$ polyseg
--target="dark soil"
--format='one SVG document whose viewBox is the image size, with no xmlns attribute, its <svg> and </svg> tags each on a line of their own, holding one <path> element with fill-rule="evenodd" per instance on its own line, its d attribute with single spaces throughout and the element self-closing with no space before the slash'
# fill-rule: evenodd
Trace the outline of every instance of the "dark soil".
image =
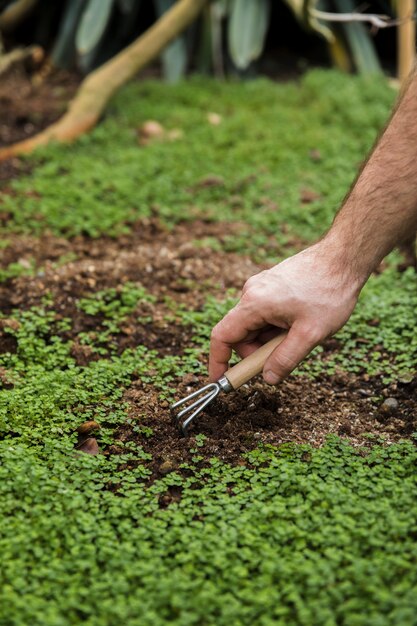
<svg viewBox="0 0 417 626">
<path fill-rule="evenodd" d="M 65 111 L 69 101 L 75 93 L 80 82 L 80 78 L 77 74 L 61 71 L 53 71 L 43 78 L 41 74 L 35 75 L 31 74 L 25 67 L 18 66 L 13 68 L 0 78 L 0 147 L 12 144 L 27 139 L 56 121 Z M 29 171 L 29 165 L 17 157 L 4 162 L 0 162 L 0 182 L 9 180 L 14 177 Z"/>
<path fill-rule="evenodd" d="M 192 242 L 207 236 L 216 237 L 218 241 L 239 229 L 239 225 L 215 224 L 201 222 L 183 223 L 170 232 L 153 219 L 136 223 L 131 233 L 116 240 L 103 238 L 99 240 L 78 237 L 70 241 L 49 236 L 38 239 L 18 236 L 1 254 L 0 261 L 3 266 L 33 257 L 41 268 L 35 277 L 19 277 L 0 286 L 0 308 L 8 316 L 15 307 L 25 308 L 39 304 L 46 293 L 52 293 L 55 310 L 63 316 L 72 318 L 74 335 L 98 326 L 102 320 L 84 314 L 75 306 L 75 300 L 102 289 L 119 286 L 127 280 L 142 284 L 157 298 L 155 303 L 142 303 L 132 318 L 127 320 L 117 338 L 118 351 L 141 344 L 159 351 L 161 355 L 180 354 L 191 343 L 194 330 L 166 321 L 166 295 L 192 309 L 201 308 L 209 292 L 221 297 L 228 288 L 240 289 L 247 277 L 264 268 L 241 256 L 194 246 Z M 194 435 L 202 432 L 208 439 L 199 451 L 205 459 L 215 456 L 232 463 L 243 463 L 241 455 L 261 442 L 271 444 L 294 442 L 321 445 L 329 433 L 341 434 L 357 446 L 369 442 L 368 434 L 383 436 L 388 443 L 409 435 L 417 429 L 416 380 L 408 384 L 393 384 L 385 388 L 379 380 L 340 374 L 314 381 L 294 376 L 275 389 L 258 379 L 233 394 L 220 396 L 190 429 L 190 438 L 182 437 L 171 416 L 168 403 L 160 400 L 154 387 L 135 379 L 123 397 L 129 404 L 130 423 L 121 426 L 116 434 L 116 441 L 136 440 L 153 455 L 152 468 L 155 477 L 179 468 L 179 464 L 191 461 Z M 206 378 L 190 375 L 178 381 L 177 398 L 182 397 L 206 384 Z M 87 347 L 74 342 L 73 355 L 80 365 L 86 365 L 93 357 Z M 399 408 L 388 414 L 382 412 L 380 407 L 383 397 L 395 397 Z M 0 351 L 14 350 L 13 340 L 7 332 L 0 332 Z M 152 437 L 135 433 L 132 428 L 135 423 L 153 429 Z M 150 316 L 152 321 L 142 326 L 136 323 L 138 313 Z M 119 454 L 124 448 L 113 445 L 104 454 Z M 337 342 L 330 340 L 325 347 L 328 351 L 337 350 Z M 61 260 L 69 253 L 77 257 L 69 262 Z M 13 324 L 12 316 L 6 324 Z"/>
<path fill-rule="evenodd" d="M 8 145 L 26 139 L 55 121 L 65 112 L 68 102 L 74 94 L 80 82 L 78 75 L 62 71 L 55 71 L 51 73 L 43 80 L 38 74 L 36 78 L 21 67 L 16 67 L 0 80 L 0 146 Z"/>
</svg>

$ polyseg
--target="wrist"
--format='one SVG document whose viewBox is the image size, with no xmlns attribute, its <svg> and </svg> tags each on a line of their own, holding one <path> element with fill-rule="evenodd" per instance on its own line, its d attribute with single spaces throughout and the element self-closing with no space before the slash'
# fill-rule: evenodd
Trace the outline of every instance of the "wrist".
<svg viewBox="0 0 417 626">
<path fill-rule="evenodd" d="M 358 295 L 374 269 L 373 260 L 369 259 L 362 253 L 360 243 L 350 240 L 346 233 L 346 229 L 333 226 L 315 246 L 318 254 L 325 259 L 328 270 L 330 276 L 340 284 L 342 288 L 345 287 Z"/>
</svg>

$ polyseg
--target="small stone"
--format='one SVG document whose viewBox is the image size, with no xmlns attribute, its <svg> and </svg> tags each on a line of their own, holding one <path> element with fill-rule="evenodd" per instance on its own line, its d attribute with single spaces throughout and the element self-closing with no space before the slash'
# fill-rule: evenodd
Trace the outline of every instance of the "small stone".
<svg viewBox="0 0 417 626">
<path fill-rule="evenodd" d="M 180 259 L 187 259 L 196 256 L 196 250 L 194 246 L 190 243 L 189 242 L 182 244 L 179 248 L 177 254 Z"/>
<path fill-rule="evenodd" d="M 83 423 L 79 426 L 77 428 L 77 432 L 80 434 L 86 434 L 91 432 L 95 430 L 99 430 L 100 429 L 100 425 L 95 421 L 94 420 L 90 420 Z"/>
<path fill-rule="evenodd" d="M 262 439 L 262 434 L 259 432 L 255 432 L 253 436 L 253 437 L 255 440 L 259 440 Z"/>
<path fill-rule="evenodd" d="M 391 415 L 398 409 L 399 405 L 398 401 L 394 398 L 390 397 L 388 397 L 382 404 L 379 409 L 382 413 L 389 415 Z"/>
<path fill-rule="evenodd" d="M 209 112 L 207 115 L 207 119 L 210 124 L 216 126 L 220 124 L 222 120 L 222 117 L 217 113 L 213 112 Z"/>
<path fill-rule="evenodd" d="M 158 122 L 154 120 L 148 120 L 139 128 L 138 133 L 139 137 L 138 139 L 139 145 L 145 146 L 149 144 L 151 141 L 161 139 L 165 136 L 165 130 L 163 126 Z"/>
<path fill-rule="evenodd" d="M 77 451 L 92 455 L 96 455 L 100 454 L 100 450 L 96 439 L 94 438 L 87 438 L 81 445 L 77 446 Z"/>
<path fill-rule="evenodd" d="M 158 121 L 152 120 L 148 120 L 141 126 L 140 131 L 141 135 L 148 138 L 161 137 L 164 133 L 164 129 L 162 125 Z"/>
<path fill-rule="evenodd" d="M 396 412 L 399 406 L 398 402 L 395 398 L 389 397 L 384 400 L 384 401 L 380 406 L 377 412 L 376 417 L 378 421 L 383 422 L 390 416 L 393 416 Z"/>
</svg>

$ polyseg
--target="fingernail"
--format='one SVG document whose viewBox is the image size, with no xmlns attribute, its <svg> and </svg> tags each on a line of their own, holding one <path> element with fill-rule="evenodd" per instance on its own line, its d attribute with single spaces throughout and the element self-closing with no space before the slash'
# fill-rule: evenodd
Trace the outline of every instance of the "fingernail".
<svg viewBox="0 0 417 626">
<path fill-rule="evenodd" d="M 278 375 L 274 374 L 276 373 L 271 370 L 269 370 L 265 372 L 264 377 L 265 382 L 272 385 L 277 384 L 279 381 L 280 380 Z"/>
</svg>

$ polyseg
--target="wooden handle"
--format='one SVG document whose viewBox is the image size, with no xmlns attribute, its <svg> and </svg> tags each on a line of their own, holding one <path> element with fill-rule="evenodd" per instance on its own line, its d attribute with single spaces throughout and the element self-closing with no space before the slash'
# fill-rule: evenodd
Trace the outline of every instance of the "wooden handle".
<svg viewBox="0 0 417 626">
<path fill-rule="evenodd" d="M 228 370 L 225 374 L 226 377 L 235 390 L 261 372 L 266 361 L 269 356 L 273 351 L 287 336 L 287 332 L 283 332 L 272 339 L 250 355 Z"/>
<path fill-rule="evenodd" d="M 416 8 L 416 4 L 415 0 L 400 0 L 397 4 L 397 15 L 399 20 L 405 20 L 398 27 L 398 41 L 397 45 L 398 53 L 398 76 L 402 85 L 413 68 L 415 56 L 415 46 L 416 26 L 413 18 Z"/>
</svg>

